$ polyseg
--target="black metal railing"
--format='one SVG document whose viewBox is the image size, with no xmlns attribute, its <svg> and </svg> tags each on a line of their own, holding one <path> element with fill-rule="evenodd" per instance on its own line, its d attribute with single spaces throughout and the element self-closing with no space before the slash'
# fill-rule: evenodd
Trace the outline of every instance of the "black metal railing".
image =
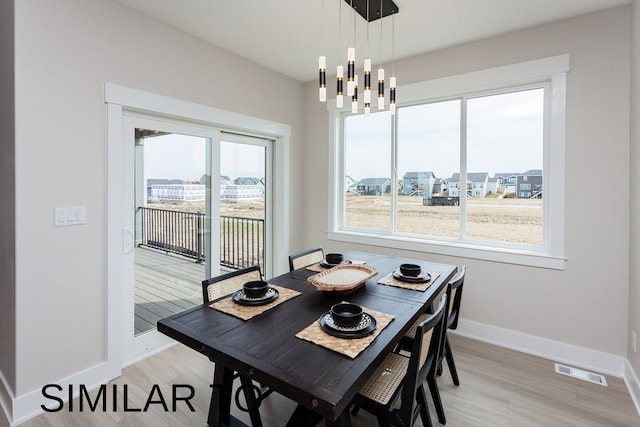
<svg viewBox="0 0 640 427">
<path fill-rule="evenodd" d="M 222 266 L 233 268 L 243 268 L 258 265 L 264 270 L 264 220 L 260 219 L 225 216 L 220 216 L 221 221 L 220 226 L 221 230 L 221 247 L 220 262 Z"/>
<path fill-rule="evenodd" d="M 138 207 L 141 233 L 139 245 L 157 249 L 195 259 L 197 263 L 205 260 L 205 214 L 161 209 Z M 225 216 L 220 216 L 220 231 L 221 235 L 220 262 L 222 266 L 238 269 L 258 264 L 264 269 L 264 220 L 260 219 Z"/>
<path fill-rule="evenodd" d="M 141 240 L 140 245 L 162 250 L 195 259 L 198 263 L 204 261 L 205 255 L 204 223 L 205 215 L 201 213 L 197 213 L 140 207 L 141 219 Z"/>
</svg>

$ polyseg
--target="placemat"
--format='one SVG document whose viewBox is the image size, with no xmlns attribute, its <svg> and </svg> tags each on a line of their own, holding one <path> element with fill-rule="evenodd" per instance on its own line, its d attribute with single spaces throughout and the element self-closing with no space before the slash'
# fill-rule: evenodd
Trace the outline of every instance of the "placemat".
<svg viewBox="0 0 640 427">
<path fill-rule="evenodd" d="M 405 282 L 397 279 L 393 277 L 393 272 L 387 275 L 378 281 L 379 284 L 393 286 L 412 290 L 419 291 L 424 291 L 438 278 L 440 274 L 436 273 L 430 272 L 431 278 L 428 282 L 420 283 L 415 283 Z"/>
<path fill-rule="evenodd" d="M 356 357 L 371 344 L 383 329 L 394 319 L 393 315 L 386 314 L 363 307 L 363 311 L 376 318 L 377 326 L 373 333 L 364 337 L 360 338 L 351 339 L 335 337 L 323 331 L 319 324 L 318 320 L 314 321 L 311 325 L 296 334 L 296 337 L 345 355 L 353 359 Z"/>
<path fill-rule="evenodd" d="M 278 298 L 268 304 L 257 306 L 246 306 L 235 303 L 230 296 L 217 301 L 211 304 L 209 307 L 244 320 L 248 320 L 260 314 L 301 294 L 301 292 L 271 284 L 269 286 L 277 290 L 279 294 Z"/>
<path fill-rule="evenodd" d="M 304 267 L 308 270 L 316 272 L 322 272 L 328 269 L 329 268 L 323 267 L 319 264 L 321 263 L 317 263 Z M 365 261 L 351 260 L 350 260 L 352 265 L 363 265 L 367 263 Z"/>
</svg>

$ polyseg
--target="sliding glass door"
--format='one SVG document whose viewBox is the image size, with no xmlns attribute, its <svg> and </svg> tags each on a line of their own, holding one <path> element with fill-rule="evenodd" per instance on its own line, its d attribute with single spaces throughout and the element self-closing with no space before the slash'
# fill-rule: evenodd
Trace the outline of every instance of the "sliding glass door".
<svg viewBox="0 0 640 427">
<path fill-rule="evenodd" d="M 220 146 L 220 215 L 221 237 L 221 268 L 235 269 L 259 265 L 263 274 L 270 270 L 269 261 L 270 251 L 266 250 L 269 246 L 271 232 L 270 223 L 270 172 L 272 140 L 222 132 Z"/>
<path fill-rule="evenodd" d="M 219 272 L 219 251 L 219 237 L 217 223 L 212 221 L 212 192 L 217 180 L 212 180 L 213 155 L 217 132 L 210 129 L 133 116 L 127 116 L 124 124 L 125 150 L 125 187 L 122 194 L 125 219 L 123 257 L 126 266 L 124 302 L 125 361 L 135 360 L 169 342 L 168 338 L 156 331 L 156 324 L 158 320 L 202 303 L 201 281 Z"/>
</svg>

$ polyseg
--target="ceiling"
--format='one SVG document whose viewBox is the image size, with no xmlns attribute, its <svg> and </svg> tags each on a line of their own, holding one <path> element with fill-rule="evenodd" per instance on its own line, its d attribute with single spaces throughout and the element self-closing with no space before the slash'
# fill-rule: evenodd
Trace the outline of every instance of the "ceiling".
<svg viewBox="0 0 640 427">
<path fill-rule="evenodd" d="M 339 63 L 346 63 L 346 49 L 354 37 L 354 16 L 348 3 L 342 0 L 116 0 L 120 3 L 229 51 L 303 82 L 317 79 L 318 55 L 323 52 L 327 58 L 328 75 Z M 553 21 L 630 3 L 629 0 L 394 0 L 400 10 L 393 18 L 387 17 L 367 24 L 362 17 L 356 15 L 355 24 L 356 59 L 358 63 L 369 53 L 375 69 L 381 58 L 386 62 L 422 53 Z M 391 41 L 392 26 L 395 42 Z"/>
</svg>

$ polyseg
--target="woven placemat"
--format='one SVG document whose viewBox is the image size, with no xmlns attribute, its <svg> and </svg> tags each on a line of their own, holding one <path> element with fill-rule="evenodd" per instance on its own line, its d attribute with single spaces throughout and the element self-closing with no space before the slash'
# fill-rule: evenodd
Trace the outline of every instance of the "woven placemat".
<svg viewBox="0 0 640 427">
<path fill-rule="evenodd" d="M 438 278 L 440 274 L 436 273 L 430 272 L 431 278 L 428 282 L 420 283 L 412 283 L 399 280 L 393 277 L 393 273 L 390 273 L 378 281 L 379 284 L 393 286 L 412 290 L 419 291 L 424 291 Z"/>
<path fill-rule="evenodd" d="M 319 263 L 315 263 L 306 267 L 305 268 L 310 271 L 319 272 L 325 271 L 328 268 L 322 267 Z"/>
<path fill-rule="evenodd" d="M 317 263 L 304 267 L 308 270 L 316 272 L 322 272 L 327 270 L 329 268 L 323 267 L 319 264 L 321 263 Z M 350 260 L 352 265 L 363 265 L 367 263 L 365 261 L 351 260 Z M 349 265 L 347 264 L 340 264 L 343 265 Z"/>
<path fill-rule="evenodd" d="M 271 284 L 269 286 L 277 290 L 279 294 L 278 298 L 268 304 L 257 306 L 247 306 L 238 304 L 233 301 L 231 296 L 222 299 L 213 303 L 209 307 L 244 320 L 248 320 L 260 314 L 301 294 L 301 292 Z"/>
<path fill-rule="evenodd" d="M 345 355 L 353 359 L 370 345 L 384 328 L 394 319 L 393 315 L 386 314 L 363 307 L 364 312 L 375 318 L 377 325 L 373 333 L 361 338 L 349 339 L 332 336 L 322 330 L 317 320 L 303 330 L 296 334 L 296 337 Z"/>
</svg>

